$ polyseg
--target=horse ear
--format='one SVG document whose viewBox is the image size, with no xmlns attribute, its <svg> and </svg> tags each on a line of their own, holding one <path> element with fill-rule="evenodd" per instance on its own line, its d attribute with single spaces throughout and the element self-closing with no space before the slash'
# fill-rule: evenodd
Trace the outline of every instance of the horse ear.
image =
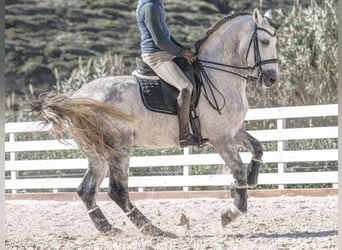
<svg viewBox="0 0 342 250">
<path fill-rule="evenodd" d="M 263 19 L 258 9 L 254 9 L 253 14 L 253 18 L 254 22 L 258 25 L 261 25 Z"/>
<path fill-rule="evenodd" d="M 270 18 L 268 19 L 272 19 L 272 10 L 267 10 L 264 15 L 264 16 Z"/>
</svg>

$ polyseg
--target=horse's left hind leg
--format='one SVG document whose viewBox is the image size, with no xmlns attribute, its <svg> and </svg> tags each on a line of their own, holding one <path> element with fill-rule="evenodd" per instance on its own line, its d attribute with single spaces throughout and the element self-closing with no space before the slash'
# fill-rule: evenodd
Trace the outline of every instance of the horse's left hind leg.
<svg viewBox="0 0 342 250">
<path fill-rule="evenodd" d="M 99 188 L 107 172 L 107 165 L 104 161 L 100 161 L 95 158 L 88 157 L 89 163 L 88 169 L 79 187 L 77 192 L 83 202 L 88 210 L 88 214 L 97 229 L 102 232 L 106 232 L 111 231 L 112 227 L 109 223 L 96 203 L 96 197 Z"/>
<path fill-rule="evenodd" d="M 165 232 L 152 224 L 152 222 L 137 208 L 132 204 L 129 197 L 128 184 L 129 170 L 128 172 L 129 160 L 129 151 L 126 156 L 121 155 L 120 157 L 112 157 L 109 163 L 109 187 L 108 194 L 111 199 L 125 212 L 127 216 L 131 221 L 139 230 L 141 232 L 146 235 L 173 237 L 177 237 L 173 233 Z"/>
</svg>

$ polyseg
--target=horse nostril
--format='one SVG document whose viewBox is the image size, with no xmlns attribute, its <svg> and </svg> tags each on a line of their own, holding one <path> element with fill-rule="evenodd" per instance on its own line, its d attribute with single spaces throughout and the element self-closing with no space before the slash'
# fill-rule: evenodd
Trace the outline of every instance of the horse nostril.
<svg viewBox="0 0 342 250">
<path fill-rule="evenodd" d="M 276 84 L 278 80 L 278 74 L 276 70 L 272 69 L 268 70 L 263 71 L 262 76 L 263 83 L 265 87 L 270 87 Z"/>
<path fill-rule="evenodd" d="M 272 84 L 276 83 L 277 81 L 277 77 L 272 76 L 272 77 L 269 78 L 269 82 Z"/>
</svg>

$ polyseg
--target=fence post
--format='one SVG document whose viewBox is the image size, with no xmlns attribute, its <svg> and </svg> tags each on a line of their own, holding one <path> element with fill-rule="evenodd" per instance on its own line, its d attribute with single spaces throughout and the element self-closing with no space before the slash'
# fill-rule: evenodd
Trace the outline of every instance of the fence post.
<svg viewBox="0 0 342 250">
<path fill-rule="evenodd" d="M 10 133 L 9 136 L 9 142 L 15 142 L 16 140 L 16 134 L 14 133 Z M 16 159 L 17 157 L 15 152 L 10 152 L 10 160 L 11 162 L 16 161 Z M 14 181 L 17 179 L 17 172 L 15 171 L 11 171 L 11 180 Z M 17 190 L 13 189 L 11 191 L 12 194 L 16 194 L 17 192 Z"/>
<path fill-rule="evenodd" d="M 277 143 L 277 150 L 281 155 L 283 151 L 286 150 L 286 142 L 281 140 L 278 140 Z M 286 119 L 278 119 L 277 122 L 277 129 L 280 130 L 285 129 L 286 127 Z M 286 163 L 282 162 L 278 162 L 278 174 L 283 174 L 286 169 Z M 282 185 L 278 185 L 278 189 L 284 189 L 285 187 L 285 185 L 281 184 Z"/>
<path fill-rule="evenodd" d="M 189 176 L 191 173 L 191 166 L 187 165 L 185 166 L 183 166 L 183 176 Z M 183 149 L 183 155 L 187 156 L 188 155 L 192 153 L 192 147 L 187 147 Z M 189 191 L 189 187 L 183 187 L 183 191 L 185 192 Z"/>
</svg>

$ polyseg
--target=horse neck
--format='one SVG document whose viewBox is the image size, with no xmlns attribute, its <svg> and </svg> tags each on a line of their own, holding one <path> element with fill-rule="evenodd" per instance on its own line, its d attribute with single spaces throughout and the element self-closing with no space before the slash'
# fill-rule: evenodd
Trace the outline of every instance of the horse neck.
<svg viewBox="0 0 342 250">
<path fill-rule="evenodd" d="M 247 52 L 247 46 L 242 46 L 242 42 L 248 33 L 249 34 L 252 26 L 250 21 L 252 16 L 238 16 L 233 19 L 228 21 L 211 34 L 207 39 L 202 45 L 199 51 L 198 58 L 206 60 L 231 65 L 246 65 L 245 57 Z"/>
<path fill-rule="evenodd" d="M 248 43 L 245 47 L 246 41 L 242 42 L 242 39 L 246 39 L 246 35 L 251 33 L 252 26 L 250 21 L 248 21 L 249 16 L 241 16 L 224 24 L 208 37 L 208 39 L 202 44 L 198 55 L 199 59 L 237 66 L 246 65 L 245 57 L 247 52 Z M 217 89 L 219 93 L 221 93 L 226 102 L 226 106 L 236 105 L 240 103 L 242 107 L 247 108 L 248 104 L 245 93 L 246 81 L 242 78 L 226 72 L 206 68 L 206 71 L 210 79 Z M 235 72 L 239 72 L 240 74 L 244 74 L 247 72 L 233 69 Z M 222 104 L 224 100 L 218 96 L 218 103 Z M 208 87 L 208 82 L 202 83 Z"/>
</svg>

